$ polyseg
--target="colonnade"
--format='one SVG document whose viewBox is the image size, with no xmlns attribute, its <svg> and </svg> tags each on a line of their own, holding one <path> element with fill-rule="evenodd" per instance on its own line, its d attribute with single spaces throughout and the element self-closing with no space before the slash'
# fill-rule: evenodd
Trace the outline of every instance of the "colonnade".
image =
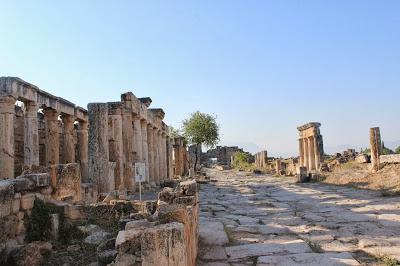
<svg viewBox="0 0 400 266">
<path fill-rule="evenodd" d="M 323 143 L 322 136 L 319 129 L 321 125 L 320 123 L 313 122 L 304 125 L 298 128 L 299 132 L 299 140 L 300 166 L 307 167 L 308 171 L 319 171 L 320 166 L 323 158 Z"/>
</svg>

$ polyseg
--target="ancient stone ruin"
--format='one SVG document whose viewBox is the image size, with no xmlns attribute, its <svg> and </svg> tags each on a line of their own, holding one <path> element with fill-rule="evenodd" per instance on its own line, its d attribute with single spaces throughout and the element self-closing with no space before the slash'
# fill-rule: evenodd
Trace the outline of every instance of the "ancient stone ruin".
<svg viewBox="0 0 400 266">
<path fill-rule="evenodd" d="M 262 151 L 260 152 L 255 154 L 255 163 L 256 167 L 261 168 L 266 168 L 268 163 L 268 155 L 267 151 Z"/>
<path fill-rule="evenodd" d="M 0 264 L 12 261 L 17 265 L 42 265 L 44 257 L 43 253 L 51 252 L 52 246 L 35 241 L 26 246 L 35 218 L 40 204 L 45 217 L 50 214 L 51 219 L 42 222 L 47 228 L 36 234 L 45 234 L 38 239 L 58 239 L 68 223 L 73 226 L 94 220 L 100 222 L 109 221 L 111 226 L 127 223 L 116 240 L 112 238 L 112 233 L 90 224 L 80 229 L 88 237 L 84 243 L 97 246 L 97 260 L 100 265 L 130 265 L 127 260 L 136 265 L 154 265 L 159 262 L 175 265 L 194 265 L 197 254 L 198 200 L 196 182 L 181 182 L 171 180 L 185 177 L 189 173 L 188 153 L 185 141 L 181 138 L 170 138 L 168 127 L 163 121 L 165 114 L 161 108 L 150 108 L 152 101 L 149 97 L 138 98 L 131 92 L 124 93 L 118 102 L 88 103 L 88 111 L 60 97 L 52 95 L 21 79 L 12 77 L 0 77 L 0 193 L 0 229 L 5 232 L 0 239 Z M 161 193 L 158 200 L 137 201 L 139 188 L 135 180 L 138 163 L 144 164 L 145 172 L 142 192 L 156 193 L 162 186 L 173 186 Z M 128 236 L 141 234 L 141 242 Z M 47 234 L 51 227 L 51 234 Z"/>
<path fill-rule="evenodd" d="M 319 171 L 323 157 L 324 153 L 323 146 L 323 141 L 322 136 L 320 133 L 320 129 L 321 124 L 316 122 L 311 122 L 299 127 L 298 126 L 299 136 L 299 142 L 300 166 L 307 167 L 308 171 Z"/>
</svg>

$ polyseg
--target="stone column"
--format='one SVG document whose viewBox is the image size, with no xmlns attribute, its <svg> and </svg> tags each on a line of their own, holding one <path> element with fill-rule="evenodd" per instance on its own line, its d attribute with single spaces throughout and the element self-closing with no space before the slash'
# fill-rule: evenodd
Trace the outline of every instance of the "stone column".
<svg viewBox="0 0 400 266">
<path fill-rule="evenodd" d="M 158 129 L 156 128 L 155 127 L 153 131 L 154 149 L 155 154 L 154 165 L 154 173 L 156 186 L 159 186 L 160 184 L 160 155 L 159 146 Z"/>
<path fill-rule="evenodd" d="M 304 151 L 303 140 L 301 139 L 299 139 L 299 164 L 300 166 L 304 166 Z"/>
<path fill-rule="evenodd" d="M 99 193 L 107 193 L 114 189 L 114 184 L 113 180 L 110 180 L 109 148 L 108 137 L 108 107 L 107 103 L 88 103 L 89 126 L 89 180 L 93 183 L 97 185 L 97 189 Z"/>
<path fill-rule="evenodd" d="M 34 165 L 39 166 L 39 142 L 38 119 L 38 105 L 34 102 L 26 102 L 25 105 L 25 109 L 24 127 L 25 125 L 24 132 L 24 163 L 26 166 L 30 166 Z"/>
<path fill-rule="evenodd" d="M 62 118 L 64 129 L 64 139 L 63 154 L 62 158 L 65 159 L 63 163 L 67 164 L 68 163 L 74 163 L 75 161 L 75 153 L 74 132 L 74 125 L 75 119 L 73 116 L 67 115 L 63 115 Z"/>
<path fill-rule="evenodd" d="M 380 133 L 380 129 L 379 127 L 375 127 L 370 129 L 370 137 L 371 153 L 371 157 L 372 171 L 377 172 L 380 168 L 380 155 L 382 147 L 381 137 Z"/>
<path fill-rule="evenodd" d="M 164 178 L 163 161 L 163 152 L 162 137 L 162 133 L 160 130 L 158 133 L 158 147 L 160 156 L 159 163 L 159 168 L 160 176 L 159 174 L 160 180 L 161 183 L 163 181 L 165 177 Z"/>
<path fill-rule="evenodd" d="M 309 167 L 309 160 L 308 143 L 307 138 L 303 138 L 302 141 L 303 139 L 303 152 L 304 150 L 303 156 L 304 160 L 303 161 L 303 166 L 305 166 L 309 172 L 310 168 Z"/>
<path fill-rule="evenodd" d="M 149 124 L 147 127 L 148 147 L 149 168 L 149 179 L 151 188 L 156 186 L 155 179 L 155 169 L 154 164 L 155 160 L 154 143 L 154 136 L 153 129 L 152 125 Z"/>
<path fill-rule="evenodd" d="M 166 138 L 167 146 L 167 179 L 171 179 L 172 177 L 173 170 L 172 169 L 172 150 L 171 139 L 168 135 Z"/>
<path fill-rule="evenodd" d="M 309 158 L 309 162 L 310 170 L 315 170 L 315 161 L 314 146 L 314 142 L 313 137 L 309 137 L 308 140 L 308 144 Z"/>
<path fill-rule="evenodd" d="M 281 169 L 281 161 L 282 160 L 278 159 L 275 161 L 275 166 L 277 176 L 278 175 L 280 175 Z"/>
<path fill-rule="evenodd" d="M 321 160 L 320 155 L 321 157 L 321 153 L 319 149 L 318 140 L 316 136 L 314 136 L 313 139 L 314 148 L 315 164 L 315 168 L 318 172 L 319 171 Z"/>
<path fill-rule="evenodd" d="M 142 154 L 143 160 L 144 164 L 145 162 L 146 170 L 146 181 L 149 185 L 150 184 L 149 163 L 149 151 L 148 138 L 147 125 L 147 121 L 143 120 L 141 122 L 141 128 L 142 144 L 143 144 L 142 148 L 143 156 Z"/>
<path fill-rule="evenodd" d="M 115 182 L 115 189 L 121 190 L 125 188 L 124 177 L 124 161 L 123 144 L 122 121 L 121 109 L 112 108 L 114 109 L 109 109 L 110 113 L 108 117 L 109 121 L 109 133 L 110 161 L 115 162 L 114 174 Z"/>
<path fill-rule="evenodd" d="M 163 176 L 161 177 L 165 180 L 166 180 L 168 176 L 167 169 L 167 147 L 166 134 L 164 133 L 162 133 L 161 137 L 162 137 L 161 141 L 162 149 L 162 170 Z"/>
<path fill-rule="evenodd" d="M 88 123 L 85 121 L 80 121 L 79 124 L 77 132 L 77 136 L 78 146 L 77 145 L 78 153 L 78 160 L 80 164 L 82 180 L 83 183 L 88 183 L 89 174 L 88 171 L 89 171 L 88 166 Z"/>
<path fill-rule="evenodd" d="M 132 114 L 130 110 L 125 110 L 122 114 L 123 123 L 122 124 L 123 145 L 124 157 L 124 180 L 125 188 L 130 191 L 134 191 L 135 187 L 135 183 L 133 181 L 134 170 L 133 167 L 133 133 Z"/>
<path fill-rule="evenodd" d="M 0 97 L 0 153 L 0 179 L 14 178 L 14 153 L 15 155 L 14 146 L 14 128 L 15 106 L 16 101 L 13 97 L 9 96 L 7 97 Z"/>
<path fill-rule="evenodd" d="M 136 115 L 133 119 L 134 140 L 134 144 L 135 162 L 143 162 L 143 154 L 142 147 L 143 149 L 142 137 L 141 122 L 139 117 L 137 116 Z"/>
<path fill-rule="evenodd" d="M 56 110 L 48 108 L 44 110 L 44 111 L 46 134 L 45 148 L 46 150 L 46 164 L 49 165 L 59 164 L 59 150 L 60 146 L 59 141 L 59 127 L 58 118 L 59 114 Z"/>
</svg>

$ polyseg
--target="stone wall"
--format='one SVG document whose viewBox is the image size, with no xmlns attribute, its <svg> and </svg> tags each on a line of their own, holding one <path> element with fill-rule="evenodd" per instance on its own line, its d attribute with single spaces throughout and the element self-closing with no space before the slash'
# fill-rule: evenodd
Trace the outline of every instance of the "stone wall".
<svg viewBox="0 0 400 266">
<path fill-rule="evenodd" d="M 400 154 L 391 154 L 389 155 L 380 155 L 380 163 L 400 163 Z"/>
<path fill-rule="evenodd" d="M 235 152 L 245 152 L 240 148 L 236 146 L 231 147 L 225 146 L 218 146 L 214 149 L 211 149 L 207 151 L 208 152 L 202 154 L 202 162 L 207 162 L 209 159 L 216 158 L 218 163 L 224 165 L 231 165 L 231 159 Z M 252 161 L 254 162 L 254 158 L 251 154 L 250 156 Z"/>
<path fill-rule="evenodd" d="M 124 230 L 120 231 L 116 240 L 115 247 L 118 254 L 115 260 L 111 265 L 120 266 L 124 265 L 125 261 L 136 262 L 135 265 L 159 265 L 194 266 L 196 261 L 198 250 L 198 234 L 199 230 L 198 226 L 199 212 L 197 183 L 193 180 L 180 183 L 177 189 L 165 188 L 159 195 L 159 199 L 152 211 L 146 207 L 145 212 L 147 212 L 147 219 L 137 219 L 125 220 L 126 224 Z"/>
</svg>

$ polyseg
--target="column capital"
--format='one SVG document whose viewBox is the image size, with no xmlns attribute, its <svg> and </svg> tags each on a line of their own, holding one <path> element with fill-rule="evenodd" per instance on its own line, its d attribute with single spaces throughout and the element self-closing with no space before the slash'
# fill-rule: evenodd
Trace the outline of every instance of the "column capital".
<svg viewBox="0 0 400 266">
<path fill-rule="evenodd" d="M 14 113 L 15 111 L 15 106 L 16 100 L 14 97 L 10 96 L 3 96 L 5 97 L 0 97 L 0 113 Z"/>
<path fill-rule="evenodd" d="M 45 118 L 45 119 L 50 120 L 58 120 L 58 117 L 60 113 L 57 110 L 49 108 L 44 109 L 43 111 Z"/>
<path fill-rule="evenodd" d="M 86 121 L 78 121 L 79 125 L 78 130 L 82 130 L 80 131 L 86 130 L 87 132 L 88 128 L 88 122 Z"/>
</svg>

